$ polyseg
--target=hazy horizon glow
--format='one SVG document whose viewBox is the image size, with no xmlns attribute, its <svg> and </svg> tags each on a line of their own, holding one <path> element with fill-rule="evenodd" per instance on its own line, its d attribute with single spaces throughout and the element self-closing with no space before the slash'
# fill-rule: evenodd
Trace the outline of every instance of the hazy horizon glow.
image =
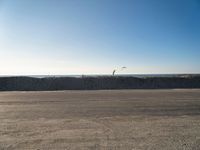
<svg viewBox="0 0 200 150">
<path fill-rule="evenodd" d="M 148 74 L 193 73 L 200 73 L 200 0 L 151 0 L 86 0 L 45 0 L 41 1 L 37 0 L 8 0 L 0 0 L 0 75 L 48 75 L 89 74 L 111 74 L 112 70 L 124 66 L 128 68 L 118 73 L 133 74 Z"/>
</svg>

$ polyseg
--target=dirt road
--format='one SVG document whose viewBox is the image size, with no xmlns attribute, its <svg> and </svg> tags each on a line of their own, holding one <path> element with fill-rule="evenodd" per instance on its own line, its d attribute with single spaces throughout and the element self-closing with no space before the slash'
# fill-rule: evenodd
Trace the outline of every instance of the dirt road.
<svg viewBox="0 0 200 150">
<path fill-rule="evenodd" d="M 85 150 L 89 149 L 112 150 L 185 150 L 200 150 L 200 89 L 192 90 L 193 89 L 183 90 L 114 90 L 92 91 L 66 91 L 44 92 L 0 92 L 0 149 L 17 149 L 21 150 L 34 149 L 56 149 Z"/>
</svg>

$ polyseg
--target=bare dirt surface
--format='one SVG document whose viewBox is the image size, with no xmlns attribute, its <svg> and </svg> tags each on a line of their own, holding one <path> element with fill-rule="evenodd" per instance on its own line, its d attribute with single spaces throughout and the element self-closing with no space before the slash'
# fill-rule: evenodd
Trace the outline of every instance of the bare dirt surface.
<svg viewBox="0 0 200 150">
<path fill-rule="evenodd" d="M 17 149 L 21 150 L 38 149 L 45 149 L 88 150 L 152 150 L 200 150 L 200 89 L 186 89 L 182 90 L 118 90 L 88 91 L 65 91 L 43 92 L 0 92 L 0 149 Z"/>
</svg>

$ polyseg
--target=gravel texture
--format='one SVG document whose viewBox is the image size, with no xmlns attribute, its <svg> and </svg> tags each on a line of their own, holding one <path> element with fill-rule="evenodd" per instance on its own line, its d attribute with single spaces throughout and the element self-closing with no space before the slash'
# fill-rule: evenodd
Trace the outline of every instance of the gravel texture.
<svg viewBox="0 0 200 150">
<path fill-rule="evenodd" d="M 117 90 L 83 91 L 65 91 L 43 92 L 0 92 L 0 150 L 9 149 L 25 150 L 34 149 L 49 150 L 53 149 L 62 150 L 119 150 L 200 150 L 200 89 L 184 89 L 180 90 Z"/>
</svg>

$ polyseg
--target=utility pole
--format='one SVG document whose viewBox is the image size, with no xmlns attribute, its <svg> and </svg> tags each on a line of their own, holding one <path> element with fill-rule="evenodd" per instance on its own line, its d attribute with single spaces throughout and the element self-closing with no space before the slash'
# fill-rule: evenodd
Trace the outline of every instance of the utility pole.
<svg viewBox="0 0 200 150">
<path fill-rule="evenodd" d="M 112 73 L 113 77 L 116 71 L 115 68 Z"/>
</svg>

